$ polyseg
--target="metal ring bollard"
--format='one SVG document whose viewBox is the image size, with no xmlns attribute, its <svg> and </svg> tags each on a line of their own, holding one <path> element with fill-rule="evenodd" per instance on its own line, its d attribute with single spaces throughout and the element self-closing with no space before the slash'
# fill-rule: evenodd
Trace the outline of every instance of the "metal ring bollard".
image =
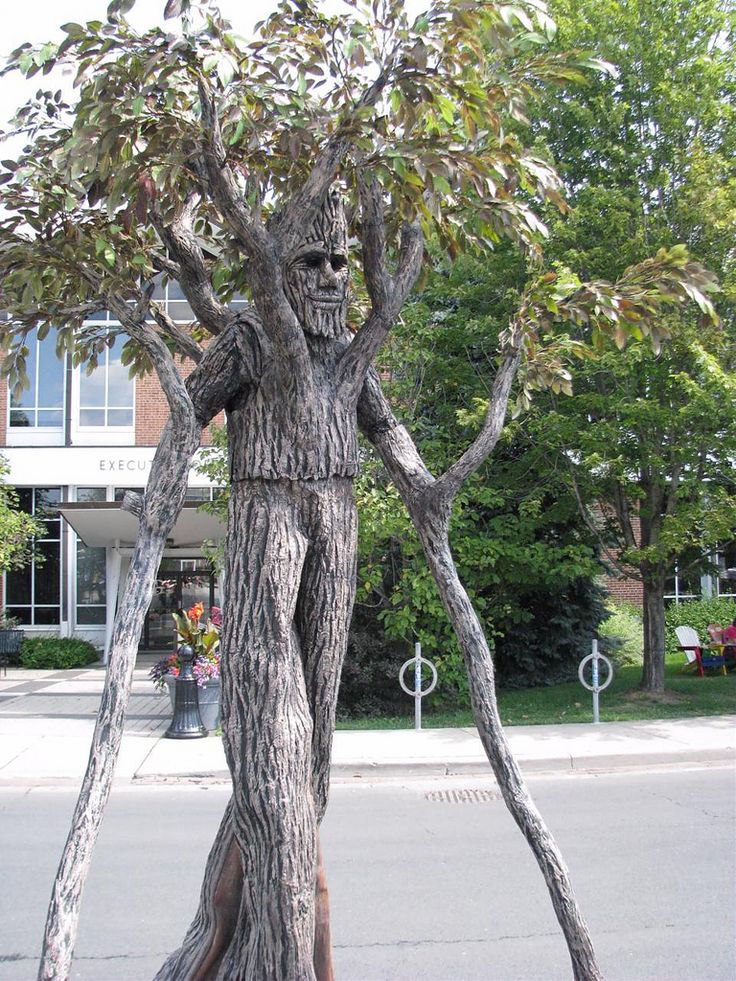
<svg viewBox="0 0 736 981">
<path fill-rule="evenodd" d="M 432 692 L 437 685 L 438 675 L 435 667 L 428 659 L 421 657 L 421 644 L 417 642 L 415 646 L 415 656 L 407 660 L 399 670 L 399 681 L 403 690 L 415 699 L 415 730 L 421 730 L 421 699 Z M 415 668 L 414 677 L 414 691 L 405 684 L 404 675 L 408 667 L 413 664 Z M 428 688 L 422 690 L 422 665 L 427 665 L 432 675 L 431 681 Z"/>
<path fill-rule="evenodd" d="M 598 652 L 598 640 L 592 640 L 592 652 L 580 661 L 578 672 L 579 680 L 585 688 L 593 693 L 593 723 L 599 723 L 599 692 L 608 687 L 613 679 L 613 667 L 609 659 Z M 602 660 L 608 672 L 605 682 L 600 683 L 599 664 Z M 590 662 L 592 667 L 591 676 L 592 684 L 588 683 L 584 676 L 585 669 Z"/>
</svg>

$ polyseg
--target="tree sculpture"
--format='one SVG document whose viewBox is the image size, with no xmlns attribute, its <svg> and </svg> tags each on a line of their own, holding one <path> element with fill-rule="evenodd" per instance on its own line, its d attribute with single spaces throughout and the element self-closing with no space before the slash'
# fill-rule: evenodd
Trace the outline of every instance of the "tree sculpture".
<svg viewBox="0 0 736 981">
<path fill-rule="evenodd" d="M 184 15 L 184 34 L 134 33 L 122 14 L 132 3 L 113 0 L 108 24 L 66 25 L 62 46 L 18 50 L 12 64 L 30 75 L 68 61 L 76 67 L 80 94 L 72 112 L 57 94 L 41 92 L 16 117 L 32 142 L 4 179 L 0 251 L 10 371 L 22 380 L 25 332 L 58 328 L 59 345 L 91 363 L 112 337 L 84 319 L 91 310 L 109 308 L 129 338 L 125 353 L 134 371 L 155 369 L 172 410 L 142 500 L 127 502 L 141 514 L 138 540 L 114 629 L 110 665 L 89 763 L 52 895 L 39 978 L 65 978 L 69 972 L 82 886 L 111 784 L 140 631 L 165 541 L 184 499 L 188 469 L 203 427 L 222 406 L 227 409 L 233 489 L 229 515 L 223 663 L 224 734 L 234 793 L 209 857 L 197 915 L 180 949 L 167 960 L 157 978 L 331 979 L 327 886 L 319 857 L 318 826 L 325 809 L 336 691 L 353 595 L 355 522 L 351 483 L 357 469 L 356 426 L 372 441 L 409 509 L 467 664 L 477 727 L 507 804 L 537 857 L 567 942 L 576 979 L 597 979 L 600 971 L 561 856 L 532 801 L 504 738 L 495 702 L 491 651 L 453 564 L 448 535 L 453 499 L 499 438 L 513 381 L 523 362 L 522 403 L 535 386 L 568 384 L 559 347 L 542 343 L 556 319 L 574 320 L 600 339 L 610 327 L 662 336 L 656 313 L 710 286 L 709 277 L 682 253 L 662 253 L 626 274 L 614 287 L 550 273 L 534 276 L 501 346 L 485 421 L 476 439 L 444 474 L 434 479 L 383 397 L 372 363 L 421 271 L 425 236 L 449 251 L 509 237 L 535 254 L 543 227 L 530 207 L 534 195 L 560 202 L 555 172 L 506 127 L 539 83 L 574 76 L 582 56 L 539 56 L 535 49 L 554 30 L 539 0 L 513 8 L 472 0 L 447 0 L 410 24 L 398 0 L 374 0 L 371 13 L 325 18 L 309 0 L 282 3 L 253 43 L 242 49 L 214 8 L 170 0 L 167 13 Z M 198 322 L 187 331 L 150 298 L 155 272 L 179 280 Z M 348 327 L 348 234 L 358 238 L 364 292 L 356 290 L 355 334 Z M 253 306 L 244 312 L 228 305 L 234 291 L 248 290 Z M 185 381 L 174 352 L 198 364 Z"/>
</svg>

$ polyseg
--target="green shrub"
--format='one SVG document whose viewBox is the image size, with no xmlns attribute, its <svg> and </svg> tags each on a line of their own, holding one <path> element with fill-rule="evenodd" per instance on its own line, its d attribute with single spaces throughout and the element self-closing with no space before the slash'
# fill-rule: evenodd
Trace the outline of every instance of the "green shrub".
<svg viewBox="0 0 736 981">
<path fill-rule="evenodd" d="M 736 615 L 736 602 L 731 599 L 705 599 L 674 604 L 670 604 L 667 608 L 665 614 L 666 634 L 666 653 L 670 655 L 678 652 L 678 643 L 674 628 L 683 625 L 694 627 L 702 641 L 707 641 L 707 626 L 712 623 L 724 626 L 732 622 Z"/>
<path fill-rule="evenodd" d="M 371 628 L 363 623 L 360 610 L 356 610 L 356 617 L 350 632 L 348 648 L 342 671 L 337 713 L 341 720 L 366 716 L 407 712 L 413 704 L 410 698 L 401 690 L 398 679 L 398 672 L 403 662 L 411 656 L 407 646 L 387 639 L 382 629 Z"/>
<path fill-rule="evenodd" d="M 643 629 L 642 610 L 630 603 L 609 601 L 607 605 L 610 615 L 599 627 L 599 636 L 606 639 L 616 662 L 620 664 L 641 664 L 643 659 Z"/>
<path fill-rule="evenodd" d="M 90 642 L 76 638 L 40 637 L 32 637 L 24 640 L 21 648 L 20 663 L 22 667 L 32 669 L 55 669 L 59 670 L 82 667 L 99 660 L 98 650 Z"/>
<path fill-rule="evenodd" d="M 508 689 L 549 685 L 576 679 L 579 661 L 590 653 L 592 639 L 597 635 L 601 621 L 606 615 L 603 590 L 593 579 L 582 577 L 554 591 L 540 590 L 523 596 L 528 621 L 517 626 L 506 623 L 499 616 L 494 623 L 497 633 L 494 656 L 499 687 Z M 602 653 L 609 654 L 612 647 L 604 641 L 601 645 Z"/>
</svg>

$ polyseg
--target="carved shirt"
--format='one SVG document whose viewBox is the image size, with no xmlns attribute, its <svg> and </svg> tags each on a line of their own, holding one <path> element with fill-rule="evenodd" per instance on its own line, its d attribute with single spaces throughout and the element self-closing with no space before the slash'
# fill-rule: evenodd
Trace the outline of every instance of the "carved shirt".
<svg viewBox="0 0 736 981">
<path fill-rule="evenodd" d="M 276 357 L 259 323 L 241 320 L 235 321 L 214 343 L 197 369 L 197 374 L 206 374 L 213 391 L 208 398 L 211 415 L 225 407 L 228 421 L 231 478 L 235 481 L 251 479 L 279 480 L 324 479 L 337 476 L 352 477 L 359 473 L 356 411 L 351 399 L 339 398 L 335 382 L 337 362 L 347 343 L 344 339 L 307 337 L 311 366 L 311 379 Z"/>
</svg>

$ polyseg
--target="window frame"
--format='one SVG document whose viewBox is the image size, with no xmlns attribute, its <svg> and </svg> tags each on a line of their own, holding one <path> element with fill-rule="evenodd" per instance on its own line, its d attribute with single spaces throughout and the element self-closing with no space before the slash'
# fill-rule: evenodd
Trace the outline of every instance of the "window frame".
<svg viewBox="0 0 736 981">
<path fill-rule="evenodd" d="M 7 447 L 22 446 L 38 446 L 65 445 L 65 424 L 67 405 L 66 379 L 67 355 L 57 358 L 60 366 L 61 378 L 61 406 L 39 406 L 39 399 L 39 373 L 41 362 L 39 355 L 39 346 L 45 343 L 54 344 L 54 335 L 50 331 L 42 341 L 38 339 L 37 330 L 33 330 L 33 341 L 36 345 L 35 358 L 35 375 L 29 387 L 24 392 L 34 392 L 34 407 L 29 410 L 37 420 L 38 411 L 59 411 L 61 415 L 61 423 L 57 426 L 15 426 L 11 425 L 13 412 L 23 411 L 23 407 L 14 408 L 12 404 L 12 391 L 8 385 L 6 397 L 6 443 Z M 25 342 L 27 347 L 31 340 L 30 333 Z"/>
<path fill-rule="evenodd" d="M 71 441 L 73 445 L 103 445 L 107 446 L 130 445 L 135 444 L 136 420 L 136 382 L 134 378 L 129 380 L 132 394 L 131 403 L 131 423 L 119 426 L 113 425 L 82 425 L 81 420 L 81 398 L 82 378 L 86 368 L 81 364 L 74 369 L 72 379 L 71 406 Z M 104 351 L 105 363 L 99 365 L 97 370 L 105 369 L 105 401 L 101 408 L 107 419 L 107 413 L 112 409 L 130 407 L 110 406 L 108 401 L 110 348 Z M 120 328 L 119 321 L 111 320 L 107 311 L 101 311 L 94 323 L 99 324 L 106 323 L 111 328 Z M 123 342 L 128 339 L 121 335 Z"/>
</svg>

